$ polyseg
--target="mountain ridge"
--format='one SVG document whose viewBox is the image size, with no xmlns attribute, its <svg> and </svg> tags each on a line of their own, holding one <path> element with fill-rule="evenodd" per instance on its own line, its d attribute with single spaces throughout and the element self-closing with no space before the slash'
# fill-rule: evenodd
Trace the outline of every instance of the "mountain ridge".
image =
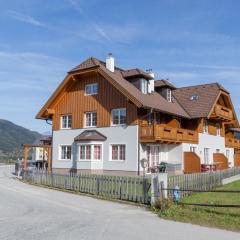
<svg viewBox="0 0 240 240">
<path fill-rule="evenodd" d="M 22 158 L 23 152 L 22 145 L 25 144 L 31 144 L 38 143 L 42 135 L 36 131 L 32 131 L 28 129 L 18 125 L 8 120 L 2 119 L 0 119 L 0 159 L 1 157 L 5 159 L 7 158 L 16 159 L 17 159 L 18 156 Z"/>
</svg>

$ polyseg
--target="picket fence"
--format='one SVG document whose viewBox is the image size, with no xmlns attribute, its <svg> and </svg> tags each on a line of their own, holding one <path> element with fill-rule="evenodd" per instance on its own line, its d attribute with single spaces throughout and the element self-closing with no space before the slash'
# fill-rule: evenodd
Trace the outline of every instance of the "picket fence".
<svg viewBox="0 0 240 240">
<path fill-rule="evenodd" d="M 110 199 L 117 199 L 146 204 L 150 204 L 151 200 L 151 177 L 146 177 L 134 176 L 136 177 L 119 176 L 97 175 L 91 174 L 67 175 L 50 173 L 42 170 L 25 170 L 23 173 L 23 179 L 28 182 L 40 185 L 83 193 L 99 196 Z M 180 191 L 181 197 L 191 194 L 191 190 L 209 190 L 215 187 L 222 186 L 222 180 L 236 175 L 240 174 L 240 167 L 236 168 L 231 168 L 224 170 L 212 172 L 174 175 L 176 176 L 168 176 L 168 189 L 173 189 L 177 186 L 182 190 L 188 190 L 190 191 Z M 173 190 L 168 190 L 168 197 L 173 199 Z"/>
<path fill-rule="evenodd" d="M 236 168 L 230 168 L 225 170 L 221 170 L 212 172 L 198 173 L 188 174 L 184 174 L 173 176 L 169 176 L 168 179 L 168 189 L 174 189 L 177 185 L 180 189 L 189 190 L 209 190 L 215 187 L 222 186 L 222 180 L 236 175 L 240 174 L 240 167 Z M 188 195 L 192 192 L 190 191 L 181 191 L 180 193 L 182 197 Z M 168 192 L 168 196 L 171 197 L 173 196 L 173 192 L 174 191 L 170 190 Z"/>
<path fill-rule="evenodd" d="M 25 170 L 23 174 L 23 178 L 25 181 L 40 185 L 43 185 L 51 187 L 83 193 L 100 196 L 111 199 L 117 199 L 135 202 L 145 204 L 150 204 L 151 195 L 150 190 L 151 182 L 151 178 L 138 177 L 116 176 L 98 175 L 90 174 L 68 175 L 49 173 L 47 171 L 37 170 Z"/>
</svg>

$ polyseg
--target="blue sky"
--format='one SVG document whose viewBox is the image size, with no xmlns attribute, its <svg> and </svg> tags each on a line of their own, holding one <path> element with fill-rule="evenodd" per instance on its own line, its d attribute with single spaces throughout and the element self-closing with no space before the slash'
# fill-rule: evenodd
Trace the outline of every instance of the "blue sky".
<svg viewBox="0 0 240 240">
<path fill-rule="evenodd" d="M 42 132 L 51 129 L 44 121 L 34 119 L 35 115 L 64 77 L 66 72 L 91 55 L 104 60 L 108 52 L 113 52 L 117 65 L 128 68 L 137 67 L 144 69 L 152 68 L 158 79 L 167 78 L 177 86 L 182 86 L 214 82 L 218 82 L 224 85 L 231 93 L 236 112 L 240 115 L 240 101 L 239 97 L 240 85 L 240 13 L 240 0 L 203 0 L 199 1 L 185 0 L 132 1 L 82 0 L 10 0 L 6 1 L 0 0 L 0 118 L 7 119 L 25 127 Z"/>
</svg>

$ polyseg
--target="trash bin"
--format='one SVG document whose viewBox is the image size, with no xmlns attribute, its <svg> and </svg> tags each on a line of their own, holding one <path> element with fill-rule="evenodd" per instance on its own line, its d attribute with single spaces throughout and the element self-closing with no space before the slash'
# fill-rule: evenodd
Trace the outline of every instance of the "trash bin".
<svg viewBox="0 0 240 240">
<path fill-rule="evenodd" d="M 162 162 L 160 163 L 158 168 L 160 173 L 165 173 L 167 165 L 167 163 L 166 162 Z"/>
</svg>

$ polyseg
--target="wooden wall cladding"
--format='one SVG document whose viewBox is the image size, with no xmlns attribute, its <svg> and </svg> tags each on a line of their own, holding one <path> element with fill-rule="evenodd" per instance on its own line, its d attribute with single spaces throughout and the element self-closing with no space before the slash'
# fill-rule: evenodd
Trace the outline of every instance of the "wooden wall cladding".
<svg viewBox="0 0 240 240">
<path fill-rule="evenodd" d="M 201 172 L 201 163 L 200 158 L 196 153 L 192 152 L 184 152 L 184 173 L 187 174 L 192 173 L 196 173 Z"/>
<path fill-rule="evenodd" d="M 60 127 L 60 119 L 61 115 L 68 114 L 72 114 L 72 128 L 75 129 L 84 127 L 84 113 L 91 111 L 97 111 L 97 127 L 106 127 L 111 125 L 111 110 L 115 108 L 127 108 L 127 124 L 130 125 L 137 124 L 137 110 L 136 106 L 132 103 L 120 92 L 111 84 L 98 73 L 91 73 L 80 76 L 76 76 L 74 81 L 61 95 L 56 103 L 50 107 L 56 111 L 53 118 L 53 130 L 58 130 Z M 98 83 L 98 94 L 89 96 L 85 96 L 85 84 Z"/>
<path fill-rule="evenodd" d="M 208 122 L 208 133 L 211 135 L 216 135 L 217 134 L 216 131 L 216 123 L 212 122 Z"/>
<path fill-rule="evenodd" d="M 220 153 L 213 153 L 213 162 L 217 164 L 216 167 L 217 170 L 223 170 L 228 168 L 228 160 L 226 156 L 224 154 Z"/>
<path fill-rule="evenodd" d="M 234 167 L 240 167 L 240 153 L 235 153 L 234 156 Z"/>
</svg>

